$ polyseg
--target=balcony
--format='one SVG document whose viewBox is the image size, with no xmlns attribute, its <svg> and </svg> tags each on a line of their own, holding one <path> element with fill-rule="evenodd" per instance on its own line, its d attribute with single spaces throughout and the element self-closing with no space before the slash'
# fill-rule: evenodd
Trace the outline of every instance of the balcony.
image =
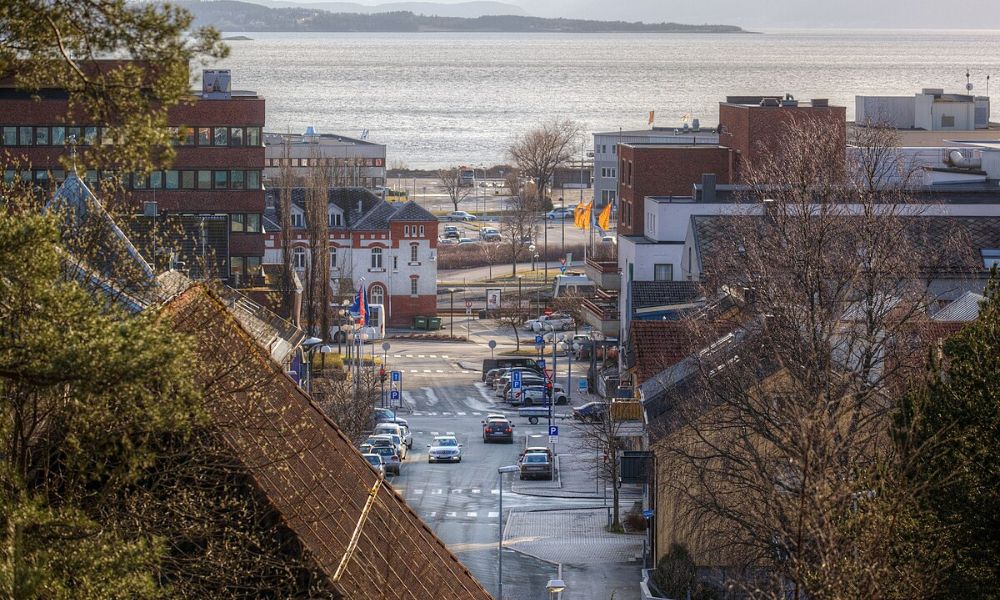
<svg viewBox="0 0 1000 600">
<path fill-rule="evenodd" d="M 588 256 L 585 267 L 585 274 L 602 289 L 612 291 L 620 291 L 620 277 L 617 259 L 617 253 L 610 255 L 599 255 L 595 257 Z"/>
<path fill-rule="evenodd" d="M 595 298 L 583 299 L 583 317 L 586 322 L 606 337 L 618 337 L 620 326 L 618 300 L 616 296 L 600 290 Z"/>
</svg>

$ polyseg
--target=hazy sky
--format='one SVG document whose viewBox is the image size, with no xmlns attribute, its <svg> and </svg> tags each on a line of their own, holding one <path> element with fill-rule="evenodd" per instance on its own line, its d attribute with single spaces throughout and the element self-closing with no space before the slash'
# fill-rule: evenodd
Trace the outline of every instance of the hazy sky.
<svg viewBox="0 0 1000 600">
<path fill-rule="evenodd" d="M 944 0 L 666 0 L 623 0 L 616 2 L 608 0 L 501 0 L 524 7 L 528 13 L 539 16 L 557 16 L 634 21 L 672 21 L 688 23 L 720 23 L 762 28 L 773 27 L 924 28 L 1000 28 L 1000 0 L 965 0 L 961 3 Z M 354 0 L 367 5 L 383 4 L 378 0 Z M 456 3 L 464 0 L 431 0 L 444 3 Z"/>
</svg>

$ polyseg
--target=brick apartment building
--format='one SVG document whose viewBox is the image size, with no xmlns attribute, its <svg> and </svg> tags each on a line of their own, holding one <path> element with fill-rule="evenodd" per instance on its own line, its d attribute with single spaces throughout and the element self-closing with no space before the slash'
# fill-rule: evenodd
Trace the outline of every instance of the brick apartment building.
<svg viewBox="0 0 1000 600">
<path fill-rule="evenodd" d="M 134 202 L 136 214 L 145 209 L 147 216 L 156 215 L 156 222 L 171 222 L 180 228 L 177 238 L 178 258 L 195 277 L 206 275 L 227 279 L 234 273 L 244 277 L 260 268 L 264 251 L 262 217 L 264 210 L 263 168 L 264 150 L 262 130 L 265 120 L 265 100 L 253 91 L 229 91 L 229 71 L 208 72 L 219 84 L 210 91 L 193 92 L 189 100 L 170 109 L 167 122 L 177 136 L 175 162 L 148 175 L 126 175 L 124 183 Z M 31 94 L 16 89 L 10 80 L 0 81 L 0 161 L 6 181 L 19 177 L 44 188 L 60 184 L 66 177 L 60 159 L 70 151 L 70 139 L 83 146 L 107 143 L 105 124 L 82 121 L 69 113 L 66 92 L 58 89 L 44 89 Z M 79 174 L 100 196 L 101 169 Z"/>
<path fill-rule="evenodd" d="M 700 182 L 704 174 L 714 174 L 718 185 L 741 183 L 740 171 L 747 166 L 779 152 L 790 129 L 796 123 L 805 120 L 818 121 L 827 125 L 830 135 L 840 137 L 846 150 L 846 107 L 830 106 L 826 100 L 814 100 L 808 103 L 796 101 L 789 97 L 768 96 L 764 97 L 729 97 L 719 106 L 718 144 L 699 144 L 677 145 L 631 143 L 622 145 L 619 154 L 619 235 L 640 236 L 645 234 L 644 198 L 654 196 L 690 196 L 694 185 Z"/>
</svg>

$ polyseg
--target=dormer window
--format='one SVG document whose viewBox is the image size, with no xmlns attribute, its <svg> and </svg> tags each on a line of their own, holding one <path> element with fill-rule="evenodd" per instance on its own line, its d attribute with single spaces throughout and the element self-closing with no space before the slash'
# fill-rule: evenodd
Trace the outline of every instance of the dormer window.
<svg viewBox="0 0 1000 600">
<path fill-rule="evenodd" d="M 300 212 L 293 211 L 291 215 L 292 225 L 293 228 L 304 228 L 305 226 L 304 214 Z"/>
<path fill-rule="evenodd" d="M 1000 269 L 1000 249 L 982 249 L 981 252 L 984 264 L 984 268 L 988 270 L 996 266 Z"/>
<path fill-rule="evenodd" d="M 339 227 L 343 227 L 343 214 L 340 210 L 333 206 L 331 206 L 328 212 L 328 227 L 332 228 Z"/>
</svg>

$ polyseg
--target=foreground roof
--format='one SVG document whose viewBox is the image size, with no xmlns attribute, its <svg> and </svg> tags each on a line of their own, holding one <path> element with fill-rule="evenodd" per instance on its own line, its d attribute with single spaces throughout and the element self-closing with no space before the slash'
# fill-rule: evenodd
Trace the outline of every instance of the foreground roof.
<svg viewBox="0 0 1000 600">
<path fill-rule="evenodd" d="M 206 367 L 207 408 L 225 441 L 246 468 L 257 488 L 297 539 L 305 555 L 323 575 L 335 598 L 490 599 L 490 595 L 412 510 L 390 484 L 381 481 L 346 436 L 276 364 L 213 292 L 203 286 L 193 286 L 175 297 L 165 308 L 179 329 L 195 336 L 199 358 Z M 350 547 L 356 534 L 356 547 Z"/>
</svg>

